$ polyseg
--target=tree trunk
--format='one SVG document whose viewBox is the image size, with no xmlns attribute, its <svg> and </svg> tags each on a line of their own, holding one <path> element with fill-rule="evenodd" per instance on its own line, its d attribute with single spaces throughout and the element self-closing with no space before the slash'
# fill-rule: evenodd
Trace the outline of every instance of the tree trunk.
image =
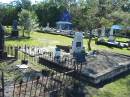
<svg viewBox="0 0 130 97">
<path fill-rule="evenodd" d="M 88 43 L 88 51 L 91 51 L 91 47 L 92 35 L 92 31 L 90 31 Z"/>
<path fill-rule="evenodd" d="M 91 51 L 91 42 L 92 38 L 89 38 L 88 43 L 88 51 Z"/>
<path fill-rule="evenodd" d="M 25 35 L 24 34 L 25 30 L 24 32 L 24 26 L 22 29 L 22 32 L 23 36 L 22 34 L 23 38 Z"/>
<path fill-rule="evenodd" d="M 28 33 L 28 38 L 30 38 L 30 30 Z"/>
</svg>

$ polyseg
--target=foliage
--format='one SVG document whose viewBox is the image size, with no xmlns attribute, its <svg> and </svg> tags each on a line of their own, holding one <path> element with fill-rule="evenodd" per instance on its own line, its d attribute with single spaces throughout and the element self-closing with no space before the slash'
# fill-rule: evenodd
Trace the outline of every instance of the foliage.
<svg viewBox="0 0 130 97">
<path fill-rule="evenodd" d="M 32 29 L 33 30 L 36 26 L 37 27 L 36 21 L 37 23 L 37 18 L 35 14 L 27 10 L 23 9 L 21 12 L 21 14 L 20 12 L 18 16 L 19 16 L 20 27 L 21 26 L 23 32 L 23 36 L 24 38 L 24 33 L 27 32 L 28 33 L 28 37 L 30 37 L 30 33 Z"/>
<path fill-rule="evenodd" d="M 3 25 L 12 25 L 12 21 L 17 18 L 17 12 L 14 7 L 10 5 L 0 4 L 0 23 L 1 21 Z"/>
<path fill-rule="evenodd" d="M 46 26 L 48 22 L 49 24 L 50 22 L 50 26 L 52 27 L 55 27 L 56 26 L 56 22 L 59 20 L 61 12 L 66 8 L 63 6 L 59 6 L 53 3 L 45 3 L 47 4 L 42 3 L 37 5 L 36 5 L 34 10 L 35 10 L 36 13 L 38 17 L 39 22 L 41 26 Z"/>
<path fill-rule="evenodd" d="M 100 24 L 106 27 L 111 27 L 113 24 L 112 20 L 109 20 L 105 18 L 103 18 L 100 20 Z"/>
</svg>

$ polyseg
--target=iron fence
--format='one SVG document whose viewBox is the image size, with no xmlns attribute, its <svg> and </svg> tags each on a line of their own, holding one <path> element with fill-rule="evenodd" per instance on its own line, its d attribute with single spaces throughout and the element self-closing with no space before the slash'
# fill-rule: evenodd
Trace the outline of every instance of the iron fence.
<svg viewBox="0 0 130 97">
<path fill-rule="evenodd" d="M 32 57 L 32 51 L 29 51 L 29 49 L 33 50 L 34 48 L 35 47 L 23 46 L 19 46 L 15 47 L 11 46 L 9 46 L 5 48 L 9 56 L 14 56 L 15 59 L 26 60 L 33 64 L 42 64 L 38 62 L 40 58 L 46 59 L 52 62 L 62 66 L 66 68 L 68 68 L 69 69 L 61 72 L 60 72 L 49 67 L 45 65 L 46 68 L 50 70 L 50 73 L 47 75 L 44 71 L 44 70 L 39 73 L 41 73 L 40 77 L 39 75 L 32 79 L 30 79 L 30 75 L 27 76 L 26 79 L 16 79 L 8 85 L 4 85 L 5 81 L 4 80 L 4 73 L 2 70 L 1 78 L 0 93 L 0 97 L 70 97 L 65 95 L 67 94 L 68 88 L 72 87 L 77 80 L 74 77 L 73 79 L 72 73 L 75 72 L 81 72 L 82 68 L 82 63 L 78 63 L 72 58 L 68 56 L 64 55 L 59 62 L 57 62 L 53 52 L 49 52 L 37 50 L 35 54 L 34 53 Z"/>
</svg>

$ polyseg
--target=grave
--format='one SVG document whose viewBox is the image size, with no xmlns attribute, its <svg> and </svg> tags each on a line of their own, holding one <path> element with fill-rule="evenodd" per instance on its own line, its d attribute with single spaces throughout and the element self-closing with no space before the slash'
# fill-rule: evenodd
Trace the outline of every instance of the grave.
<svg viewBox="0 0 130 97">
<path fill-rule="evenodd" d="M 0 24 L 0 60 L 3 60 L 7 58 L 7 54 L 4 50 L 4 40 L 5 42 L 4 36 L 5 32 L 3 28 L 2 24 Z"/>
<path fill-rule="evenodd" d="M 56 63 L 60 63 L 61 59 L 61 50 L 59 48 L 55 48 L 55 54 L 54 58 Z"/>
<path fill-rule="evenodd" d="M 85 60 L 85 50 L 83 46 L 83 33 L 81 32 L 76 32 L 74 38 L 74 40 L 72 42 L 72 48 L 70 53 L 72 54 L 75 59 L 79 62 L 84 62 Z"/>
<path fill-rule="evenodd" d="M 18 27 L 17 28 L 18 24 L 17 20 L 13 20 L 12 29 L 11 37 L 13 37 L 17 38 L 19 36 Z"/>
<path fill-rule="evenodd" d="M 101 35 L 99 39 L 99 41 L 106 41 L 104 40 L 105 34 L 105 27 L 102 27 L 101 31 Z"/>
<path fill-rule="evenodd" d="M 119 42 L 115 40 L 114 33 L 115 30 L 121 30 L 122 28 L 122 27 L 115 25 L 113 25 L 110 30 L 109 35 L 109 39 L 110 40 L 106 41 L 102 38 L 105 37 L 105 29 L 104 32 L 103 30 L 99 39 L 96 43 L 96 44 L 100 45 L 104 45 L 110 47 L 124 48 L 126 48 L 130 45 L 126 42 Z"/>
<path fill-rule="evenodd" d="M 119 54 L 111 52 L 103 51 L 93 51 L 86 53 L 85 52 L 83 45 L 83 34 L 80 32 L 76 32 L 73 40 L 72 45 L 70 52 L 71 53 L 66 53 L 68 54 L 66 58 L 64 53 L 64 56 L 63 53 L 60 49 L 56 48 L 57 53 L 54 54 L 55 58 L 57 56 L 59 60 L 57 61 L 53 61 L 55 60 L 53 56 L 50 57 L 52 58 L 46 57 L 40 57 L 39 59 L 39 63 L 44 65 L 48 67 L 48 68 L 52 68 L 54 70 L 61 72 L 67 71 L 71 71 L 75 70 L 76 71 L 72 72 L 72 76 L 80 80 L 90 83 L 96 87 L 98 87 L 98 85 L 103 85 L 110 81 L 111 83 L 112 79 L 116 78 L 121 75 L 130 70 L 130 56 Z M 73 76 L 73 74 L 76 74 L 76 76 Z"/>
</svg>

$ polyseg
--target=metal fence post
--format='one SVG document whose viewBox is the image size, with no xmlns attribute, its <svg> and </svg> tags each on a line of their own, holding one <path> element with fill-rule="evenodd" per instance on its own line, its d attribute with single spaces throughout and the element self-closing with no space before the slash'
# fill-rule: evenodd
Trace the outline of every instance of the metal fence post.
<svg viewBox="0 0 130 97">
<path fill-rule="evenodd" d="M 2 71 L 1 79 L 2 87 L 2 97 L 4 97 L 4 72 Z"/>
</svg>

